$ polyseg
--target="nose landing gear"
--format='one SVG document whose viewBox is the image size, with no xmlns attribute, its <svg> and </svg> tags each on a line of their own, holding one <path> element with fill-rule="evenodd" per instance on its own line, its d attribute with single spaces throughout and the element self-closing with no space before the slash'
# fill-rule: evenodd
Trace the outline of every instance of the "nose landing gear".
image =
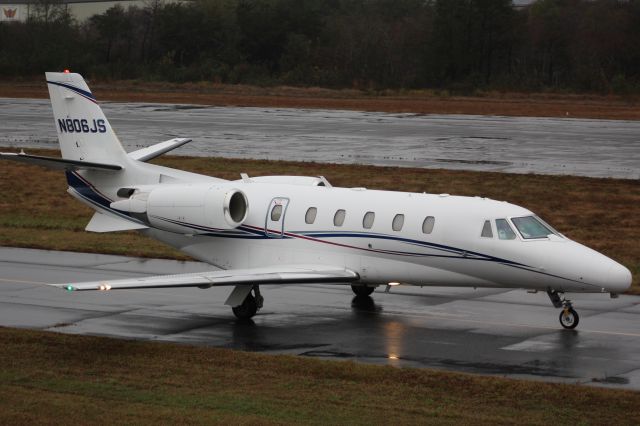
<svg viewBox="0 0 640 426">
<path fill-rule="evenodd" d="M 554 290 L 548 289 L 547 293 L 554 307 L 558 308 L 562 308 L 559 318 L 560 324 L 566 329 L 575 329 L 579 322 L 579 315 L 573 308 L 571 301 L 567 299 L 560 293 Z"/>
<path fill-rule="evenodd" d="M 560 314 L 559 319 L 562 326 L 566 329 L 574 329 L 578 325 L 579 321 L 579 316 L 577 312 L 573 308 L 569 307 L 565 307 Z"/>
</svg>

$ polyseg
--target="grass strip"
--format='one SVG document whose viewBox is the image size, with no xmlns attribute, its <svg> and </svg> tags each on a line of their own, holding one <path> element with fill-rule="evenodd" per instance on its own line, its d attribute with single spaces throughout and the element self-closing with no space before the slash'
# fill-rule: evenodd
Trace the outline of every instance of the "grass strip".
<svg viewBox="0 0 640 426">
<path fill-rule="evenodd" d="M 607 255 L 627 266 L 633 273 L 632 293 L 640 294 L 640 182 L 634 180 L 519 174 L 385 167 L 221 158 L 167 156 L 154 161 L 161 165 L 229 179 L 238 179 L 241 172 L 247 172 L 250 176 L 271 175 L 324 175 L 334 186 L 357 187 L 362 186 L 375 189 L 485 196 L 490 198 L 512 202 L 534 211 L 567 236 Z M 90 234 L 82 231 L 90 218 L 93 211 L 64 193 L 67 187 L 64 177 L 60 172 L 9 162 L 3 162 L 0 185 L 0 244 L 10 246 L 134 255 L 146 257 L 187 258 L 176 251 L 132 232 L 104 234 Z M 60 154 L 51 150 L 29 150 L 34 154 L 54 156 Z"/>
<path fill-rule="evenodd" d="M 252 424 L 381 424 L 512 424 L 517 420 L 521 424 L 640 424 L 640 392 L 526 381 L 419 369 L 367 365 L 282 355 L 276 356 L 214 348 L 182 346 L 176 344 L 119 340 L 99 337 L 68 335 L 48 332 L 0 328 L 0 424 L 55 423 L 66 424 L 107 423 L 162 424 L 169 423 L 205 424 L 215 423 Z"/>
</svg>

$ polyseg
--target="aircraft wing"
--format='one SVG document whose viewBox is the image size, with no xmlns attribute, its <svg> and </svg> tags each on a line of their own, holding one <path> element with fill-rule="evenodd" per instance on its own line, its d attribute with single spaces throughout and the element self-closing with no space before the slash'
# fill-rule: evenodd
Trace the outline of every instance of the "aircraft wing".
<svg viewBox="0 0 640 426">
<path fill-rule="evenodd" d="M 284 266 L 277 266 L 246 269 L 224 270 L 205 272 L 124 279 L 51 285 L 70 291 L 133 289 L 184 287 L 195 287 L 206 288 L 214 286 L 254 285 L 267 284 L 301 284 L 324 283 L 349 283 L 359 280 L 360 276 L 356 272 L 343 268 L 321 265 L 296 265 Z"/>
</svg>

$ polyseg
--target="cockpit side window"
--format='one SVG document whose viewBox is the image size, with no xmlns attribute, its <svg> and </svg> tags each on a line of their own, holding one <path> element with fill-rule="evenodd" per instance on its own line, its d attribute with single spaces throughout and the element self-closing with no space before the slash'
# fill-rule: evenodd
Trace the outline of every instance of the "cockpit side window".
<svg viewBox="0 0 640 426">
<path fill-rule="evenodd" d="M 555 233 L 534 216 L 527 216 L 525 217 L 512 218 L 511 220 L 523 238 L 528 239 L 545 238 L 550 235 Z"/>
<path fill-rule="evenodd" d="M 491 224 L 492 223 L 488 220 L 487 219 L 484 223 L 481 234 L 481 237 L 488 238 L 493 238 L 493 234 Z"/>
<path fill-rule="evenodd" d="M 500 240 L 512 240 L 516 239 L 516 235 L 509 225 L 506 219 L 497 219 L 495 220 L 498 236 Z"/>
</svg>

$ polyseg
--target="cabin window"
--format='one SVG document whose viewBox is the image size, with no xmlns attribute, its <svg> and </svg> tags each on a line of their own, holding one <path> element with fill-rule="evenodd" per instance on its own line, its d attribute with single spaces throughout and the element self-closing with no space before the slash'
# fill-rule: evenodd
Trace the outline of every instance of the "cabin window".
<svg viewBox="0 0 640 426">
<path fill-rule="evenodd" d="M 346 214 L 346 211 L 343 209 L 339 209 L 341 210 L 337 210 L 334 216 L 334 225 L 337 226 L 342 226 L 344 222 Z"/>
<path fill-rule="evenodd" d="M 430 234 L 433 230 L 433 229 L 435 222 L 435 218 L 432 216 L 427 216 L 424 220 L 422 226 L 422 232 L 425 234 Z"/>
<path fill-rule="evenodd" d="M 509 225 L 506 219 L 496 219 L 496 227 L 498 235 L 500 240 L 514 240 L 517 236 Z"/>
<path fill-rule="evenodd" d="M 488 220 L 487 219 L 484 223 L 482 230 L 481 236 L 487 238 L 493 238 L 493 234 L 491 224 L 492 223 Z"/>
<path fill-rule="evenodd" d="M 317 208 L 315 207 L 309 207 L 305 215 L 305 222 L 308 224 L 313 224 L 315 221 L 317 214 Z"/>
<path fill-rule="evenodd" d="M 272 209 L 271 214 L 270 216 L 272 221 L 276 222 L 279 221 L 282 215 L 282 205 L 275 205 Z"/>
<path fill-rule="evenodd" d="M 404 222 L 404 215 L 402 214 L 397 214 L 394 218 L 392 223 L 392 227 L 393 231 L 399 231 L 402 229 Z"/>
<path fill-rule="evenodd" d="M 522 236 L 523 238 L 527 239 L 544 238 L 550 235 L 555 233 L 548 228 L 540 221 L 536 217 L 532 216 L 528 216 L 526 217 L 512 218 L 511 220 Z"/>
<path fill-rule="evenodd" d="M 373 212 L 368 212 L 364 215 L 363 220 L 363 228 L 367 229 L 371 229 L 373 225 L 375 217 L 375 213 Z"/>
</svg>

